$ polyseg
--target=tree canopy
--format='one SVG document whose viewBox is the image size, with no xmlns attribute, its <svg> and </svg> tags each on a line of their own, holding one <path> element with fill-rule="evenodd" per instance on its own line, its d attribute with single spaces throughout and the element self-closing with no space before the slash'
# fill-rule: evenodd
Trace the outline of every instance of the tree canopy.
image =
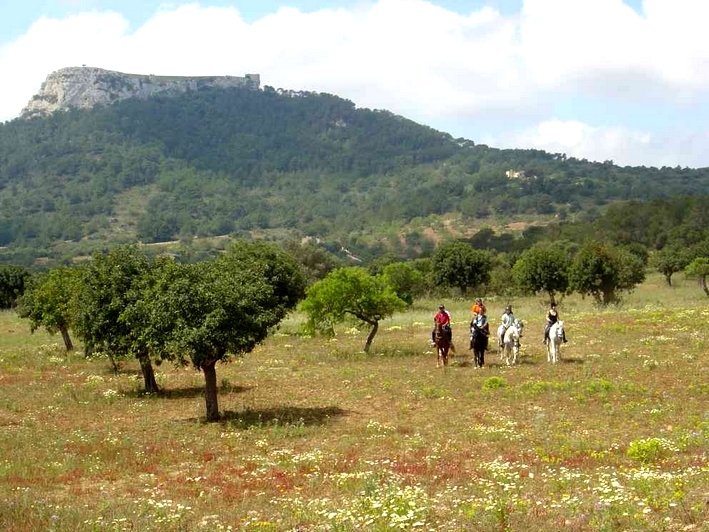
<svg viewBox="0 0 709 532">
<path fill-rule="evenodd" d="M 468 244 L 461 242 L 450 242 L 440 246 L 435 252 L 433 258 L 433 271 L 435 283 L 439 286 L 460 288 L 461 294 L 465 296 L 469 288 L 475 288 L 489 281 L 492 264 L 492 259 L 489 252 L 474 249 Z"/>
<path fill-rule="evenodd" d="M 362 267 L 348 267 L 334 270 L 323 279 L 310 287 L 307 291 L 307 295 L 300 307 L 308 316 L 306 329 L 312 332 L 318 331 L 331 333 L 335 324 L 340 323 L 349 316 L 371 327 L 363 351 L 368 353 L 381 320 L 406 307 L 406 303 L 397 296 L 393 289 L 382 276 L 372 276 Z"/>
<path fill-rule="evenodd" d="M 273 244 L 241 242 L 215 259 L 192 264 L 180 264 L 170 261 L 163 262 L 155 272 L 152 283 L 142 291 L 142 297 L 134 302 L 124 313 L 122 321 L 138 331 L 140 345 L 147 345 L 150 355 L 161 360 L 170 360 L 179 365 L 189 363 L 203 372 L 205 379 L 206 418 L 211 421 L 219 419 L 216 374 L 216 362 L 225 361 L 231 355 L 241 355 L 248 352 L 265 339 L 270 328 L 278 324 L 302 297 L 305 281 L 298 262 Z"/>
<path fill-rule="evenodd" d="M 31 278 L 24 295 L 20 297 L 17 312 L 20 317 L 29 319 L 31 332 L 41 327 L 45 328 L 50 334 L 61 333 L 67 351 L 72 351 L 74 347 L 68 331 L 73 327 L 77 310 L 77 297 L 81 280 L 81 271 L 75 268 L 58 267 L 48 272 Z"/>
<path fill-rule="evenodd" d="M 569 270 L 571 263 L 571 256 L 559 245 L 536 245 L 523 253 L 513 265 L 513 275 L 517 284 L 523 292 L 530 293 L 546 292 L 549 296 L 550 302 L 555 303 L 557 294 L 564 295 L 569 289 Z"/>
<path fill-rule="evenodd" d="M 707 296 L 709 297 L 709 287 L 707 287 L 706 277 L 709 275 L 709 257 L 697 257 L 688 264 L 685 269 L 686 275 L 690 277 L 697 277 L 699 281 L 699 285 Z"/>
<path fill-rule="evenodd" d="M 15 303 L 18 297 L 24 293 L 26 283 L 30 275 L 29 271 L 23 267 L 12 265 L 0 265 L 0 309 L 4 309 L 11 308 Z"/>
<path fill-rule="evenodd" d="M 644 266 L 641 260 L 628 251 L 619 247 L 595 241 L 589 241 L 578 251 L 570 267 L 569 278 L 570 287 L 575 291 L 584 295 L 591 295 L 599 305 L 608 305 L 620 302 L 619 293 L 631 291 L 644 280 L 645 276 Z"/>
</svg>

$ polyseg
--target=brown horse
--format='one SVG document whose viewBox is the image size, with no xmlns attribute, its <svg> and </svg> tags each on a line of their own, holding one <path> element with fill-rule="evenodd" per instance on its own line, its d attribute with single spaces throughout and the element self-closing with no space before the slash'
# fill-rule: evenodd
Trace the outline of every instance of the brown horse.
<svg viewBox="0 0 709 532">
<path fill-rule="evenodd" d="M 436 323 L 434 331 L 434 341 L 437 351 L 437 368 L 441 366 L 441 362 L 444 367 L 448 366 L 448 356 L 451 345 L 449 337 L 449 332 L 443 329 L 440 324 Z"/>
</svg>

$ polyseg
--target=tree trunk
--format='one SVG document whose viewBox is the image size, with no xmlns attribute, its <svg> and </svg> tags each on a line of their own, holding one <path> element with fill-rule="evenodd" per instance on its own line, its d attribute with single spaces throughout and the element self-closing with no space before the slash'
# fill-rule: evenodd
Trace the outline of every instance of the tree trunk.
<svg viewBox="0 0 709 532">
<path fill-rule="evenodd" d="M 366 341 L 364 349 L 364 352 L 368 354 L 374 337 L 375 336 L 378 329 L 378 321 L 373 321 L 375 322 L 368 322 L 372 325 L 372 329 L 371 329 Z"/>
<path fill-rule="evenodd" d="M 664 275 L 667 286 L 672 287 L 672 273 L 670 273 Z"/>
<path fill-rule="evenodd" d="M 67 352 L 75 350 L 71 339 L 69 335 L 68 330 L 66 326 L 62 325 L 63 326 L 59 326 L 59 330 L 62 336 L 65 346 Z"/>
<path fill-rule="evenodd" d="M 706 274 L 699 276 L 699 282 L 700 286 L 706 295 L 709 297 L 709 289 L 707 286 L 706 278 Z"/>
<path fill-rule="evenodd" d="M 107 356 L 112 365 L 115 374 L 116 373 L 117 374 L 119 369 L 116 361 L 111 352 L 108 352 Z"/>
<path fill-rule="evenodd" d="M 550 291 L 548 292 L 550 300 L 550 304 L 555 304 L 557 303 L 555 299 L 555 295 L 553 291 Z"/>
<path fill-rule="evenodd" d="M 207 421 L 218 421 L 220 417 L 219 415 L 216 373 L 215 366 L 217 360 L 213 360 L 202 365 L 202 368 L 205 378 L 206 417 Z"/>
<path fill-rule="evenodd" d="M 146 355 L 142 355 L 137 357 L 140 363 L 142 374 L 143 374 L 145 390 L 146 393 L 155 393 L 159 392 L 159 388 L 156 381 L 152 365 L 150 358 Z"/>
</svg>

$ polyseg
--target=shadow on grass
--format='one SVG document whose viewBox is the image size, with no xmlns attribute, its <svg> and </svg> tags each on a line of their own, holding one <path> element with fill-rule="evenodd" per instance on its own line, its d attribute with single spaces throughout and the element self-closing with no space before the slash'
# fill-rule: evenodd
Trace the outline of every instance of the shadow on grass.
<svg viewBox="0 0 709 532">
<path fill-rule="evenodd" d="M 560 358 L 560 362 L 567 364 L 584 364 L 585 362 L 582 358 L 572 357 L 563 357 L 565 358 Z"/>
<path fill-rule="evenodd" d="M 153 397 L 163 399 L 180 399 L 200 397 L 204 397 L 205 393 L 204 386 L 191 387 L 176 389 L 164 389 L 154 394 L 147 394 L 142 390 L 137 390 L 128 392 L 124 395 L 135 397 Z M 218 395 L 226 395 L 232 393 L 242 393 L 251 389 L 251 387 L 230 385 L 226 387 L 219 387 Z"/>
<path fill-rule="evenodd" d="M 324 425 L 332 419 L 346 415 L 348 412 L 338 407 L 314 407 L 310 408 L 296 407 L 278 407 L 269 409 L 247 409 L 239 412 L 229 411 L 224 411 L 219 421 L 235 428 L 244 428 L 267 425 L 274 426 L 311 426 Z"/>
<path fill-rule="evenodd" d="M 539 361 L 538 361 L 530 356 L 521 356 L 519 360 L 519 365 L 532 365 L 534 366 L 539 365 Z"/>
<path fill-rule="evenodd" d="M 104 369 L 103 373 L 112 376 L 133 376 L 137 378 L 142 378 L 142 372 L 138 369 L 123 368 L 119 366 L 118 369 L 113 369 L 115 368 L 109 366 Z"/>
</svg>

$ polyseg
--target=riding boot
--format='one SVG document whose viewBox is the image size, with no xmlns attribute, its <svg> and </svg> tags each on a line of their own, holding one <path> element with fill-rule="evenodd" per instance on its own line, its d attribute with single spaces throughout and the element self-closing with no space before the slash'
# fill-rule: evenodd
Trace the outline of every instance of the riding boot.
<svg viewBox="0 0 709 532">
<path fill-rule="evenodd" d="M 568 341 L 565 334 L 565 331 L 563 331 L 563 333 L 562 337 L 563 343 L 567 343 Z"/>
</svg>

